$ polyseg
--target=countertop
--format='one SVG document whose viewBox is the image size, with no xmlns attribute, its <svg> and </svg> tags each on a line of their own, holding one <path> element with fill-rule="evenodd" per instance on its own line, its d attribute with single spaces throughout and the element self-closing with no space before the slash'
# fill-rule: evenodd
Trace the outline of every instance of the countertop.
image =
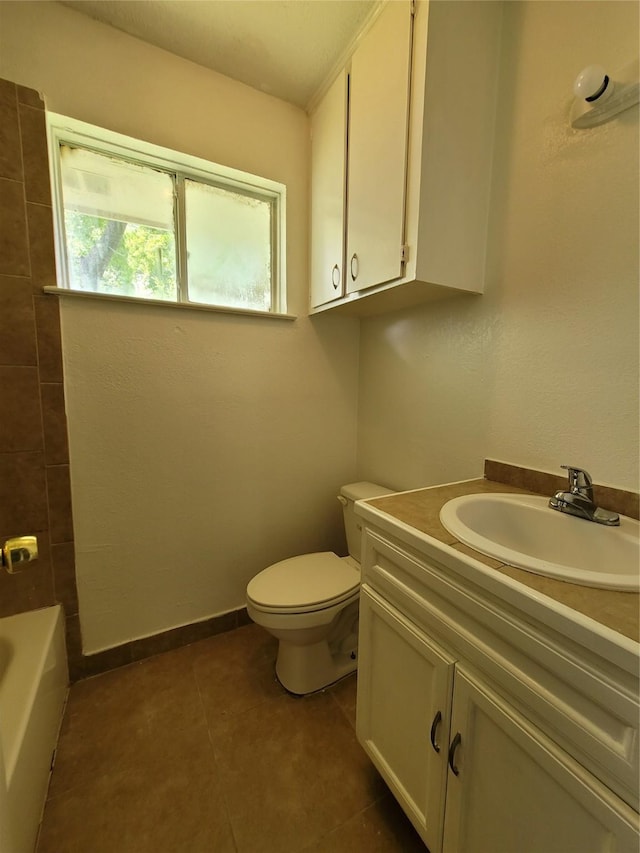
<svg viewBox="0 0 640 853">
<path fill-rule="evenodd" d="M 538 575 L 501 563 L 474 550 L 461 543 L 444 528 L 439 520 L 440 509 L 448 501 L 456 497 L 476 493 L 501 493 L 536 494 L 528 490 L 485 479 L 478 479 L 464 482 L 439 486 L 372 499 L 365 502 L 394 518 L 472 557 L 485 565 L 538 592 L 604 625 L 637 642 L 640 638 L 640 593 L 626 592 L 592 588 Z"/>
</svg>

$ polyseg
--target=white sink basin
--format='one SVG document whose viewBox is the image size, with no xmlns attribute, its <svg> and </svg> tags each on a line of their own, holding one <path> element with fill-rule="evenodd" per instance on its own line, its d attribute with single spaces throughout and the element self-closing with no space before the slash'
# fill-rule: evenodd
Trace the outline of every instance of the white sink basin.
<svg viewBox="0 0 640 853">
<path fill-rule="evenodd" d="M 505 494 L 474 494 L 450 500 L 440 511 L 440 520 L 444 527 L 461 542 L 478 551 L 499 561 L 534 573 L 586 586 L 629 591 L 640 591 L 640 522 L 620 515 L 620 527 L 610 527 L 567 515 L 549 508 L 547 497 Z"/>
</svg>

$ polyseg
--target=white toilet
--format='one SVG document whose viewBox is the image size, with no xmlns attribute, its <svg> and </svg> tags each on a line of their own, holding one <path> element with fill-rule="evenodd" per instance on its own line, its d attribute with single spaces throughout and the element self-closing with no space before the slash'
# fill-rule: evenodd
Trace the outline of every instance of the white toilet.
<svg viewBox="0 0 640 853">
<path fill-rule="evenodd" d="M 358 620 L 359 606 L 361 528 L 354 510 L 354 501 L 393 493 L 388 489 L 369 482 L 360 482 L 342 486 L 338 499 L 342 503 L 349 556 L 341 558 L 332 552 L 311 553 L 287 559 L 267 567 L 248 583 L 246 596 L 248 615 L 254 621 L 279 639 L 276 673 L 283 686 L 293 694 L 303 694 L 319 690 L 355 670 L 357 666 Z"/>
</svg>

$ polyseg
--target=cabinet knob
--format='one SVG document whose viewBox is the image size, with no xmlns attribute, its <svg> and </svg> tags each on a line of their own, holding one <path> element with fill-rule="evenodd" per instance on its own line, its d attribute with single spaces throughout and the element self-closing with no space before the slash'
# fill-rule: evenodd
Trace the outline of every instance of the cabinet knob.
<svg viewBox="0 0 640 853">
<path fill-rule="evenodd" d="M 438 753 L 440 752 L 440 745 L 435 741 L 437 727 L 440 723 L 442 719 L 442 715 L 440 711 L 437 711 L 432 723 L 430 733 L 430 738 L 431 744 L 435 752 Z"/>
<path fill-rule="evenodd" d="M 459 769 L 455 763 L 455 754 L 457 749 L 461 742 L 461 735 L 458 731 L 453 739 L 450 745 L 448 756 L 448 760 L 449 766 L 454 775 L 459 776 Z"/>
<path fill-rule="evenodd" d="M 340 269 L 338 264 L 334 264 L 332 271 L 332 281 L 333 287 L 337 290 L 340 284 L 341 275 L 340 274 Z"/>
<path fill-rule="evenodd" d="M 359 269 L 359 264 L 358 257 L 356 253 L 354 253 L 351 258 L 350 265 L 350 272 L 352 281 L 355 281 L 358 275 Z"/>
</svg>

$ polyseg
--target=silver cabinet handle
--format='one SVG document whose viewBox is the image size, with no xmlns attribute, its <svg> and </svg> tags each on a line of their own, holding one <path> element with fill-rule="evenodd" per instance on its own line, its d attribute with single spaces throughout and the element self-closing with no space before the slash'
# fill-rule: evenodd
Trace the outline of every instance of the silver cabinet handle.
<svg viewBox="0 0 640 853">
<path fill-rule="evenodd" d="M 461 735 L 458 731 L 453 739 L 450 746 L 448 754 L 448 760 L 449 766 L 454 775 L 458 776 L 460 771 L 459 770 L 455 763 L 455 754 L 457 749 L 461 742 Z"/>
<path fill-rule="evenodd" d="M 334 289 L 338 289 L 340 282 L 341 277 L 340 273 L 340 269 L 338 264 L 334 264 L 332 271 L 332 282 Z"/>
<path fill-rule="evenodd" d="M 441 748 L 439 744 L 435 741 L 437 727 L 440 723 L 442 719 L 442 715 L 440 711 L 437 711 L 432 723 L 430 733 L 430 738 L 431 744 L 435 752 L 439 753 Z"/>
<path fill-rule="evenodd" d="M 37 538 L 34 536 L 23 536 L 6 540 L 0 551 L 0 561 L 10 574 L 20 571 L 13 566 L 20 563 L 32 561 L 38 559 L 38 549 Z"/>
<path fill-rule="evenodd" d="M 351 258 L 350 265 L 350 272 L 352 281 L 355 281 L 358 275 L 359 271 L 359 264 L 358 257 L 356 253 L 354 253 Z"/>
</svg>

